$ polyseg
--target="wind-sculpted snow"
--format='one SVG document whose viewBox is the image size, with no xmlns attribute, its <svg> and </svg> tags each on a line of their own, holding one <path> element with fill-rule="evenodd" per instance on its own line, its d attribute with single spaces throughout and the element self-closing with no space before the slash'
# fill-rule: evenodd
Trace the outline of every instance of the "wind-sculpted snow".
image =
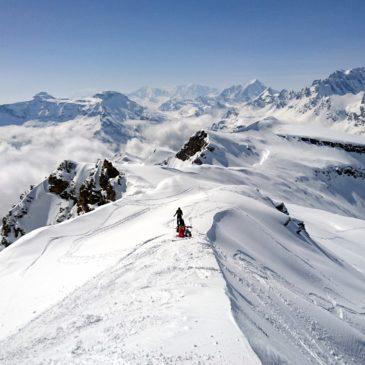
<svg viewBox="0 0 365 365">
<path fill-rule="evenodd" d="M 157 363 L 260 364 L 286 363 L 317 364 L 339 363 L 358 364 L 364 360 L 364 276 L 347 262 L 303 232 L 288 225 L 288 215 L 279 212 L 270 198 L 251 188 L 240 185 L 220 184 L 186 172 L 158 167 L 128 166 L 127 174 L 135 184 L 142 176 L 149 178 L 143 194 L 129 196 L 74 220 L 40 230 L 24 237 L 1 253 L 0 260 L 3 269 L 0 279 L 3 296 L 1 307 L 1 327 L 0 360 L 9 364 L 36 364 L 48 361 L 62 364 L 79 363 Z M 172 213 L 181 205 L 186 220 L 193 225 L 193 239 L 180 240 L 175 237 Z M 353 249 L 357 250 L 360 244 L 353 239 Z M 22 305 L 20 298 L 27 298 L 27 307 Z M 233 177 L 227 176 L 227 182 L 233 182 Z"/>
<path fill-rule="evenodd" d="M 308 237 L 303 238 L 300 234 L 289 233 L 282 221 L 266 208 L 254 204 L 244 209 L 231 209 L 216 214 L 212 228 L 208 234 L 213 243 L 217 260 L 227 283 L 232 309 L 236 320 L 263 364 L 333 364 L 338 363 L 359 364 L 365 360 L 365 341 L 364 297 L 364 275 L 360 273 Z"/>
</svg>

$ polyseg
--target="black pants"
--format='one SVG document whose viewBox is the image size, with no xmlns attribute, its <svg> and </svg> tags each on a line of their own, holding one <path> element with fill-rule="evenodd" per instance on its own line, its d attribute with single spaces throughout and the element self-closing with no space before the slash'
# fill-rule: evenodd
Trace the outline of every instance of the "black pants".
<svg viewBox="0 0 365 365">
<path fill-rule="evenodd" d="M 184 221 L 181 216 L 177 216 L 177 225 L 179 226 L 183 226 L 184 224 L 185 226 Z"/>
</svg>

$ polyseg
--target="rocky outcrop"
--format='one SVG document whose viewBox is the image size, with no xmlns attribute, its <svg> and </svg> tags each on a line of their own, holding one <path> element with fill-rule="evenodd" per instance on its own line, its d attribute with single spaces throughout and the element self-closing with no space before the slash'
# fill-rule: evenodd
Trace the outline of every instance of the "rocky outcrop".
<svg viewBox="0 0 365 365">
<path fill-rule="evenodd" d="M 44 181 L 36 187 L 32 187 L 26 192 L 20 196 L 20 202 L 1 220 L 1 245 L 7 246 L 14 242 L 23 235 L 35 229 L 43 226 L 62 222 L 75 216 L 89 212 L 100 206 L 119 199 L 126 190 L 126 182 L 125 175 L 120 171 L 108 160 L 99 160 L 95 165 L 81 164 L 67 160 L 62 162 L 56 170 Z"/>
<path fill-rule="evenodd" d="M 283 202 L 279 202 L 281 203 L 276 203 L 275 206 L 276 209 L 283 213 L 287 215 L 289 215 L 288 209 L 287 208 Z"/>
<path fill-rule="evenodd" d="M 78 214 L 86 213 L 94 209 L 94 208 L 116 200 L 117 196 L 117 190 L 114 184 L 124 185 L 124 191 L 125 189 L 125 181 L 122 181 L 120 173 L 108 160 L 104 160 L 99 171 L 97 163 L 96 167 L 97 169 L 96 173 L 86 180 L 80 187 L 78 199 L 76 200 L 77 210 Z"/>
<path fill-rule="evenodd" d="M 315 169 L 314 173 L 316 177 L 321 176 L 326 178 L 326 180 L 331 180 L 339 176 L 348 177 L 365 180 L 365 169 L 358 167 L 357 168 L 352 166 L 331 166 L 324 169 Z"/>
<path fill-rule="evenodd" d="M 365 143 L 364 145 L 334 141 L 330 141 L 321 139 L 317 139 L 312 137 L 294 136 L 282 135 L 278 135 L 281 137 L 286 139 L 290 141 L 296 141 L 308 143 L 319 146 L 323 146 L 327 147 L 338 148 L 346 151 L 347 152 L 359 153 L 361 154 L 365 153 Z"/>
<path fill-rule="evenodd" d="M 176 155 L 176 158 L 181 159 L 179 160 L 185 161 L 191 158 L 196 155 L 197 155 L 193 162 L 194 163 L 200 165 L 204 162 L 201 160 L 205 158 L 204 150 L 214 151 L 214 146 L 209 146 L 208 137 L 207 133 L 203 130 L 197 132 L 194 136 L 190 137 L 189 141 L 188 141 Z M 198 152 L 200 155 L 198 156 Z"/>
</svg>

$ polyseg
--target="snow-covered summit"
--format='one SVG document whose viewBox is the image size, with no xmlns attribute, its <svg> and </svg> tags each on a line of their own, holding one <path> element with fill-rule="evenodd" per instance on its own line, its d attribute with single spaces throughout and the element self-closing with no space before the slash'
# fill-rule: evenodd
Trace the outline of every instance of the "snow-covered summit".
<svg viewBox="0 0 365 365">
<path fill-rule="evenodd" d="M 34 95 L 33 98 L 34 99 L 42 100 L 46 100 L 55 99 L 55 97 L 54 97 L 47 92 L 43 91 L 41 92 L 40 92 Z"/>
<path fill-rule="evenodd" d="M 337 71 L 329 75 L 329 77 L 325 79 L 321 80 L 315 80 L 312 84 L 312 90 L 320 96 L 340 95 L 344 95 L 349 93 L 356 94 L 362 91 L 365 91 L 365 67 L 360 67 L 349 70 L 344 71 L 344 70 Z"/>
<path fill-rule="evenodd" d="M 247 102 L 252 100 L 256 97 L 260 95 L 266 88 L 266 87 L 263 83 L 256 79 L 255 79 L 244 85 L 235 85 L 231 87 L 225 89 L 219 94 L 218 98 L 226 102 L 236 102 L 234 103 L 243 102 Z"/>
</svg>

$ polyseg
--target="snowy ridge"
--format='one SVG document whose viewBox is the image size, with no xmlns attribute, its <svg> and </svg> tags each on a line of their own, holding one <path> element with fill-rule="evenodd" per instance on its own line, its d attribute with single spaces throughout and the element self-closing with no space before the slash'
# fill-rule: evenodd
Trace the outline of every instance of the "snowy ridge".
<svg viewBox="0 0 365 365">
<path fill-rule="evenodd" d="M 82 362 L 95 363 L 117 363 L 121 360 L 133 364 L 149 361 L 163 364 L 181 362 L 269 364 L 276 363 L 326 364 L 333 363 L 359 364 L 365 357 L 364 247 L 360 238 L 364 231 L 365 203 L 362 155 L 324 145 L 315 145 L 284 139 L 276 135 L 276 129 L 283 126 L 276 120 L 265 120 L 239 131 L 199 131 L 182 148 L 187 157 L 184 161 L 176 157 L 165 164 L 150 166 L 121 160 L 116 166 L 125 173 L 128 184 L 127 193 L 120 199 L 74 219 L 32 231 L 0 253 L 1 268 L 0 283 L 4 298 L 0 305 L 1 360 L 11 364 L 30 364 L 50 360 L 62 364 Z M 193 239 L 177 240 L 173 215 L 178 205 L 183 209 L 185 221 L 193 226 Z M 192 163 L 202 151 L 207 156 L 200 164 Z M 25 309 L 22 303 L 25 297 L 28 303 Z M 357 167 L 357 174 L 347 167 Z M 344 249 L 344 241 L 352 250 Z"/>
<path fill-rule="evenodd" d="M 109 156 L 107 163 L 102 158 L 96 165 L 67 160 L 45 180 L 26 194 L 5 219 L 5 232 L 11 227 L 10 244 L 0 252 L 0 362 L 11 365 L 48 363 L 63 364 L 175 364 L 340 364 L 357 365 L 365 362 L 365 249 L 363 237 L 365 229 L 365 161 L 363 133 L 364 92 L 361 85 L 361 69 L 335 74 L 299 92 L 277 91 L 254 82 L 246 96 L 242 96 L 243 88 L 234 88 L 226 93 L 227 102 L 212 94 L 193 99 L 174 99 L 164 111 L 157 111 L 160 100 L 151 107 L 141 107 L 126 97 L 107 92 L 92 97 L 95 114 L 61 122 L 28 121 L 23 125 L 2 127 L 1 144 L 2 154 L 10 145 L 18 155 L 31 153 L 28 140 L 50 131 L 53 139 L 57 130 L 83 134 L 94 143 L 101 143 L 100 155 Z M 181 206 L 184 220 L 192 229 L 192 239 L 177 239 L 174 212 Z M 43 163 L 48 141 L 47 137 L 42 154 L 31 163 Z M 40 94 L 51 103 L 58 103 L 48 95 Z M 146 99 L 158 92 L 145 90 Z"/>
</svg>

